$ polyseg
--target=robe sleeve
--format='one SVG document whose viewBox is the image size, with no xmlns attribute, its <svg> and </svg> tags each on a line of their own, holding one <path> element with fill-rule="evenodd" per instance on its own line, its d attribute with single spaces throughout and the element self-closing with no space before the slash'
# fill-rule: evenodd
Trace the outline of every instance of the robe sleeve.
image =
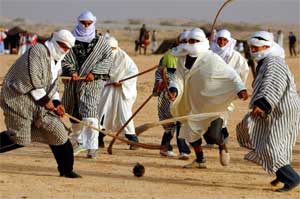
<svg viewBox="0 0 300 199">
<path fill-rule="evenodd" d="M 261 82 L 256 98 L 258 99 L 263 98 L 269 103 L 273 110 L 275 108 L 280 101 L 285 91 L 286 91 L 287 83 L 286 65 L 275 60 L 271 60 L 266 64 L 266 68 L 264 70 L 261 68 L 262 72 L 264 73 L 262 79 L 261 77 Z"/>
<path fill-rule="evenodd" d="M 71 50 L 67 53 L 67 54 L 62 61 L 62 75 L 65 76 L 70 76 L 74 73 L 77 73 L 76 64 L 75 66 L 76 61 L 74 60 L 75 58 L 73 57 L 75 57 L 74 53 L 71 48 Z"/>
<path fill-rule="evenodd" d="M 238 74 L 234 69 L 229 66 L 223 71 L 226 73 L 228 74 L 226 74 L 228 78 L 230 78 L 233 83 L 234 83 L 235 87 L 235 92 L 237 95 L 240 91 L 244 90 L 248 90 L 247 89 L 245 85 Z"/>
<path fill-rule="evenodd" d="M 103 41 L 102 45 L 103 45 L 101 49 L 102 52 L 101 53 L 102 58 L 97 62 L 95 66 L 91 72 L 95 75 L 97 76 L 101 79 L 109 79 L 109 73 L 112 66 L 113 59 L 112 56 L 112 51 L 109 45 L 106 41 Z"/>
<path fill-rule="evenodd" d="M 49 64 L 45 58 L 47 55 L 45 51 L 43 54 L 39 48 L 32 48 L 29 53 L 28 68 L 30 79 L 32 86 L 35 89 L 45 89 L 47 85 L 43 85 L 43 81 L 42 81 L 45 77 L 44 78 L 43 72 L 46 68 L 47 71 L 47 67 L 50 67 Z"/>
<path fill-rule="evenodd" d="M 131 98 L 135 98 L 137 94 L 136 87 L 137 77 L 136 77 L 129 80 L 123 82 L 122 85 L 122 92 L 125 98 L 127 99 Z M 127 59 L 126 64 L 128 64 L 128 70 L 125 77 L 124 78 L 132 76 L 137 74 L 138 73 L 138 69 L 136 65 L 131 59 Z"/>
<path fill-rule="evenodd" d="M 237 63 L 238 67 L 239 74 L 241 78 L 241 79 L 245 84 L 249 73 L 249 67 L 246 59 L 240 55 L 239 54 L 239 59 Z"/>
</svg>

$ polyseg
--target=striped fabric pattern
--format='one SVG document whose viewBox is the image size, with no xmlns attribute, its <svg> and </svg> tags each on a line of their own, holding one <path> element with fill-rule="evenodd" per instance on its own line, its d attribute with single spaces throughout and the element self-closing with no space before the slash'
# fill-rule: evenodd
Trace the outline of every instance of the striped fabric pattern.
<svg viewBox="0 0 300 199">
<path fill-rule="evenodd" d="M 158 112 L 159 120 L 163 120 L 167 119 L 172 118 L 172 116 L 170 110 L 171 103 L 167 96 L 167 92 L 165 91 L 164 91 L 160 93 L 158 97 L 158 104 L 157 109 L 158 107 Z M 162 81 L 162 77 L 160 72 L 162 67 L 161 65 L 158 65 L 158 67 L 155 73 L 155 82 L 157 82 Z M 175 128 L 175 123 L 170 123 L 172 124 L 166 124 L 162 125 L 165 131 L 168 132 L 174 132 Z M 175 76 L 175 73 L 173 73 L 167 72 L 167 77 L 168 75 L 169 80 L 174 80 Z"/>
<path fill-rule="evenodd" d="M 250 108 L 253 108 L 255 101 L 263 97 L 268 101 L 272 108 L 272 110 L 270 114 L 263 117 L 253 118 L 247 113 L 242 122 L 238 124 L 236 129 L 237 133 L 237 137 L 239 144 L 252 150 L 244 157 L 247 159 L 261 165 L 270 173 L 275 173 L 280 168 L 291 163 L 292 157 L 292 148 L 295 143 L 298 134 L 300 130 L 300 98 L 297 94 L 293 76 L 290 71 L 284 60 L 278 57 L 266 57 L 259 70 L 253 86 L 254 88 L 252 98 L 250 102 Z"/>
<path fill-rule="evenodd" d="M 73 82 L 68 80 L 64 81 L 64 92 L 62 102 L 64 105 L 67 113 L 71 114 L 76 117 L 84 118 L 87 117 L 98 118 L 98 106 L 100 99 L 100 92 L 103 84 L 101 79 L 90 82 L 80 81 Z M 67 54 L 62 62 L 62 66 L 64 71 L 77 71 L 78 75 L 82 77 L 90 73 L 101 75 L 105 75 L 109 74 L 110 69 L 112 65 L 111 49 L 107 42 L 103 37 L 99 37 L 98 41 L 95 45 L 92 52 L 89 55 L 85 61 L 82 66 L 79 66 L 73 49 Z"/>
<path fill-rule="evenodd" d="M 58 91 L 58 83 L 57 79 L 51 86 L 52 73 L 51 75 L 50 58 L 47 49 L 44 45 L 38 43 L 35 45 L 18 59 L 15 64 L 11 67 L 5 77 L 0 96 L 0 105 L 4 112 L 6 126 L 8 130 L 13 130 L 17 135 L 17 139 L 16 137 L 17 144 L 23 145 L 27 145 L 31 143 L 31 141 L 38 141 L 56 145 L 66 143 L 68 136 L 68 132 L 58 116 L 35 103 L 30 93 L 31 89 L 41 88 L 45 89 L 49 98 L 51 98 L 54 93 Z"/>
</svg>

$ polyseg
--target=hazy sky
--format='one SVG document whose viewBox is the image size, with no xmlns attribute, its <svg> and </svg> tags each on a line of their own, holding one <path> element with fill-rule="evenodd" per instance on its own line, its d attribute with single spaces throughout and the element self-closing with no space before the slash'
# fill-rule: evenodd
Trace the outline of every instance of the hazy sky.
<svg viewBox="0 0 300 199">
<path fill-rule="evenodd" d="M 0 16 L 3 17 L 28 19 L 40 22 L 45 22 L 58 23 L 62 22 L 73 23 L 82 10 L 90 10 L 96 15 L 99 20 L 116 20 L 133 18 L 142 19 L 171 18 L 179 18 L 202 20 L 210 22 L 212 21 L 218 9 L 224 0 L 0 0 L 1 9 Z M 275 22 L 293 24 L 300 24 L 300 0 L 235 0 L 223 10 L 219 20 L 229 22 L 248 22 L 252 23 L 271 22 Z"/>
</svg>

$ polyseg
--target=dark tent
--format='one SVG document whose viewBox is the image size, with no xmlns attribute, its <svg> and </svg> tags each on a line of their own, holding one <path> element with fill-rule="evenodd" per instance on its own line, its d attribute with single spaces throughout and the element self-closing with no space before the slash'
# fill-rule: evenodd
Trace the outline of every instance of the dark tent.
<svg viewBox="0 0 300 199">
<path fill-rule="evenodd" d="M 5 49 L 9 49 L 10 53 L 17 53 L 17 51 L 19 47 L 19 42 L 20 38 L 19 34 L 22 33 L 26 33 L 27 31 L 17 26 L 14 27 L 8 30 L 6 39 L 4 41 Z"/>
<path fill-rule="evenodd" d="M 20 33 L 25 33 L 32 34 L 34 33 L 29 33 L 29 32 L 23 29 L 18 26 L 16 26 L 12 28 L 5 34 L 7 34 L 7 38 L 4 41 L 5 45 L 5 49 L 9 49 L 10 53 L 12 54 L 16 54 L 19 48 Z M 37 35 L 38 39 L 37 41 L 42 43 L 46 41 L 50 37 L 38 36 Z"/>
<path fill-rule="evenodd" d="M 176 43 L 176 38 L 174 39 L 167 39 L 162 42 L 158 48 L 154 53 L 155 54 L 161 54 L 165 53 L 168 49 L 172 48 Z"/>
<path fill-rule="evenodd" d="M 155 54 L 161 54 L 165 53 L 168 49 L 172 48 L 176 43 L 176 38 L 172 39 L 168 39 L 164 40 L 163 41 L 158 48 L 154 53 Z M 205 27 L 201 27 L 201 28 L 205 33 L 207 38 L 209 38 L 210 34 L 206 29 Z"/>
</svg>

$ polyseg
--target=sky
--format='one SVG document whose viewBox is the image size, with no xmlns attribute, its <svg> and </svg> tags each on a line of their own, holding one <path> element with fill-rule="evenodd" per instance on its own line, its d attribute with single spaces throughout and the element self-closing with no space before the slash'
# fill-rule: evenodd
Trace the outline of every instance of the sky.
<svg viewBox="0 0 300 199">
<path fill-rule="evenodd" d="M 88 10 L 92 11 L 100 21 L 110 20 L 143 19 L 150 19 L 167 18 L 205 20 L 203 21 L 212 22 L 218 9 L 225 0 L 0 0 L 0 17 L 17 18 L 22 18 L 37 22 L 47 22 L 56 24 L 63 23 L 71 23 L 75 22 L 77 17 L 81 11 Z M 276 23 L 295 24 L 300 25 L 300 0 L 234 0 L 224 8 L 219 18 L 220 21 L 238 23 L 238 22 L 257 23 L 272 22 Z"/>
</svg>

